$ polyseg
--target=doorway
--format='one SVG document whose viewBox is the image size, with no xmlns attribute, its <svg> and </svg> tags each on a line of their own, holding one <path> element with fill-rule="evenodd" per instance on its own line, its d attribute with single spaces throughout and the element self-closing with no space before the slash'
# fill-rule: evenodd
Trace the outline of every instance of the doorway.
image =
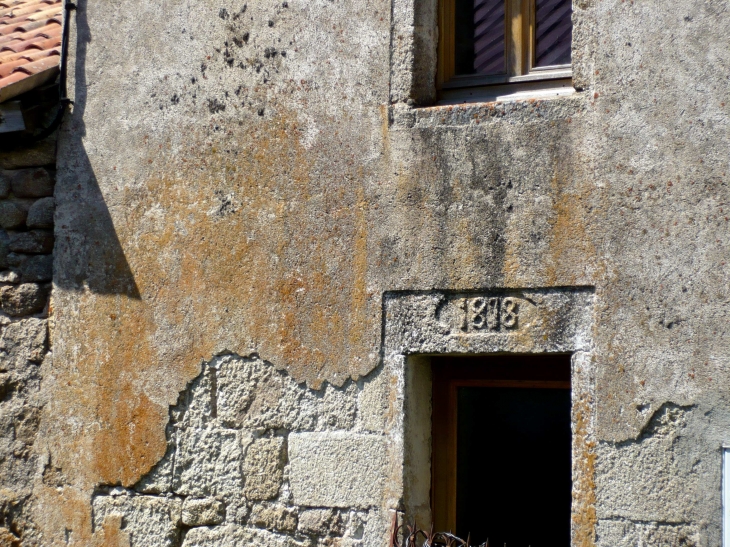
<svg viewBox="0 0 730 547">
<path fill-rule="evenodd" d="M 569 354 L 547 354 L 543 355 L 509 355 L 466 357 L 432 357 L 432 471 L 431 500 L 433 519 L 437 530 L 450 531 L 478 546 L 488 540 L 491 547 L 568 547 L 570 543 L 571 499 L 571 363 Z"/>
</svg>

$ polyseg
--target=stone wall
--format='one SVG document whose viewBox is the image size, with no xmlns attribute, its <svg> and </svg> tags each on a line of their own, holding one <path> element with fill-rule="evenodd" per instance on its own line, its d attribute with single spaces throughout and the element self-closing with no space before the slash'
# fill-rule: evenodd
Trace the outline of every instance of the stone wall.
<svg viewBox="0 0 730 547">
<path fill-rule="evenodd" d="M 31 495 L 34 483 L 42 475 L 44 464 L 36 445 L 44 399 L 41 393 L 42 370 L 50 365 L 49 340 L 49 317 L 51 284 L 53 269 L 53 247 L 55 156 L 55 146 L 44 143 L 39 148 L 0 154 L 0 455 L 0 546 L 40 545 L 37 527 L 31 515 L 33 502 Z"/>
<path fill-rule="evenodd" d="M 168 452 L 152 471 L 130 488 L 106 486 L 98 489 L 93 498 L 93 527 L 101 535 L 122 533 L 131 547 L 213 547 L 217 545 L 258 545 L 274 547 L 344 546 L 376 547 L 384 544 L 392 513 L 382 508 L 383 484 L 387 456 L 385 430 L 388 406 L 373 400 L 380 386 L 377 377 L 369 381 L 349 382 L 340 389 L 328 385 L 313 391 L 259 358 L 225 355 L 203 364 L 202 372 L 180 396 L 178 404 L 171 408 L 167 432 Z"/>
<path fill-rule="evenodd" d="M 47 546 L 125 545 L 135 526 L 158 526 L 160 541 L 188 541 L 223 534 L 303 540 L 302 515 L 311 508 L 339 512 L 345 538 L 356 537 L 349 512 L 380 514 L 398 507 L 403 458 L 388 457 L 380 477 L 381 498 L 375 507 L 367 490 L 359 500 L 347 486 L 312 488 L 297 462 L 330 471 L 325 456 L 310 445 L 332 446 L 334 438 L 377 455 L 381 440 L 349 410 L 369 398 L 357 392 L 384 367 L 385 295 L 441 292 L 466 294 L 589 287 L 594 301 L 581 398 L 575 406 L 581 480 L 577 486 L 574 547 L 608 547 L 630 543 L 718 545 L 721 531 L 720 450 L 730 417 L 730 330 L 726 326 L 730 296 L 730 170 L 730 102 L 727 98 L 730 12 L 723 0 L 578 0 L 574 1 L 573 95 L 551 99 L 447 106 L 433 105 L 436 38 L 435 0 L 124 1 L 78 1 L 72 24 L 68 87 L 74 105 L 60 132 L 55 194 L 57 213 L 52 329 L 53 376 L 44 376 L 39 457 L 48 472 L 33 486 L 33 515 Z M 194 426 L 169 414 L 205 363 L 226 352 L 260 358 L 286 374 L 292 391 L 264 387 L 276 408 L 278 424 L 229 421 L 219 401 L 216 417 Z M 284 462 L 278 496 L 260 500 L 271 484 L 248 490 L 244 462 L 257 441 L 277 483 L 279 454 Z M 157 494 L 141 486 L 174 443 L 182 456 Z M 180 525 L 184 503 L 206 514 L 226 513 L 220 525 Z M 433 330 L 412 329 L 405 314 L 403 336 L 428 350 Z M 191 452 L 191 442 L 220 452 L 226 471 Z M 390 401 L 401 379 L 390 375 L 373 399 Z M 525 333 L 501 333 L 510 347 L 530 352 Z M 309 415 L 310 395 L 329 420 L 320 424 Z M 231 483 L 239 489 L 246 509 L 235 504 Z M 386 517 L 373 536 L 384 545 Z M 328 397 L 345 411 L 329 413 Z M 282 517 L 263 518 L 270 508 Z M 395 433 L 385 445 L 398 447 Z"/>
</svg>

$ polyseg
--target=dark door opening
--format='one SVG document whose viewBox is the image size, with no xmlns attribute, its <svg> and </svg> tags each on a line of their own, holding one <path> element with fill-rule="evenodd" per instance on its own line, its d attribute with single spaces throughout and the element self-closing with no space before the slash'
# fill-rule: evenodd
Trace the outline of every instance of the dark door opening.
<svg viewBox="0 0 730 547">
<path fill-rule="evenodd" d="M 570 547 L 571 477 L 571 420 L 570 355 L 536 355 L 538 356 L 433 357 L 433 469 L 432 502 L 435 525 L 441 530 L 452 531 L 465 540 L 469 535 L 473 546 L 488 540 L 492 547 Z"/>
</svg>

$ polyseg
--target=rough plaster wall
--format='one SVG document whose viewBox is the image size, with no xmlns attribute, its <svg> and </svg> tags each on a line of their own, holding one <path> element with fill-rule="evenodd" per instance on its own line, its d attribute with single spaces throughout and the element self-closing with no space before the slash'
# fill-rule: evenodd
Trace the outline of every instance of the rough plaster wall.
<svg viewBox="0 0 730 547">
<path fill-rule="evenodd" d="M 247 358 L 227 355 L 204 364 L 202 372 L 181 395 L 178 404 L 171 409 L 167 433 L 168 448 L 165 456 L 143 479 L 130 488 L 103 486 L 93 494 L 93 529 L 97 538 L 118 535 L 131 547 L 161 547 L 223 545 L 256 545 L 296 547 L 321 546 L 375 547 L 385 542 L 391 516 L 383 503 L 383 477 L 386 460 L 385 436 L 388 419 L 387 405 L 373 403 L 383 387 L 378 375 L 366 382 L 348 382 L 340 389 L 327 385 L 315 392 L 255 356 Z"/>
<path fill-rule="evenodd" d="M 728 212 L 728 6 L 720 0 L 683 0 L 670 6 L 659 0 L 580 0 L 575 3 L 575 97 L 541 102 L 415 110 L 400 87 L 389 109 L 388 70 L 408 32 L 390 26 L 391 2 L 299 1 L 239 4 L 183 1 L 156 3 L 79 2 L 71 59 L 75 105 L 59 144 L 54 375 L 49 377 L 43 447 L 60 471 L 62 486 L 39 486 L 35 494 L 47 544 L 91 544 L 91 495 L 99 484 L 133 485 L 165 455 L 168 409 L 205 360 L 225 349 L 246 355 L 253 351 L 316 390 L 325 381 L 338 386 L 375 368 L 379 359 L 382 293 L 388 290 L 591 285 L 597 289 L 594 333 L 595 423 L 600 452 L 630 458 L 617 444 L 636 437 L 663 404 L 701 405 L 727 390 Z M 620 512 L 620 497 L 597 498 L 598 542 L 669 542 L 700 533 L 709 546 L 717 538 L 719 485 L 708 482 L 695 512 L 679 523 L 656 513 L 647 523 Z M 699 429 L 693 435 L 703 460 L 719 466 L 717 439 Z M 624 476 L 626 488 L 652 481 L 659 468 L 648 468 L 649 477 Z M 409 23 L 406 9 L 392 23 L 428 33 L 422 22 Z M 415 73 L 396 82 L 429 81 Z M 713 524 L 700 524 L 700 506 Z M 392 67 L 409 71 L 417 60 Z M 122 539 L 110 524 L 107 538 Z"/>
</svg>

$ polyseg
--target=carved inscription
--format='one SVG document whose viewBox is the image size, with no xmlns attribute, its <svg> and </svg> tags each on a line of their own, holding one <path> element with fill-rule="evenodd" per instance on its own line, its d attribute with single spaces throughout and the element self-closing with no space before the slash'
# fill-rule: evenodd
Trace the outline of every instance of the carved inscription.
<svg viewBox="0 0 730 547">
<path fill-rule="evenodd" d="M 463 296 L 446 300 L 437 311 L 437 320 L 450 332 L 454 334 L 470 334 L 507 332 L 520 328 L 520 315 L 533 308 L 535 303 L 513 296 Z"/>
<path fill-rule="evenodd" d="M 519 305 L 517 299 L 510 297 L 476 297 L 460 299 L 458 305 L 463 313 L 461 327 L 462 332 L 475 332 L 487 330 L 498 331 L 501 326 L 507 329 L 515 329 L 518 325 Z"/>
</svg>

